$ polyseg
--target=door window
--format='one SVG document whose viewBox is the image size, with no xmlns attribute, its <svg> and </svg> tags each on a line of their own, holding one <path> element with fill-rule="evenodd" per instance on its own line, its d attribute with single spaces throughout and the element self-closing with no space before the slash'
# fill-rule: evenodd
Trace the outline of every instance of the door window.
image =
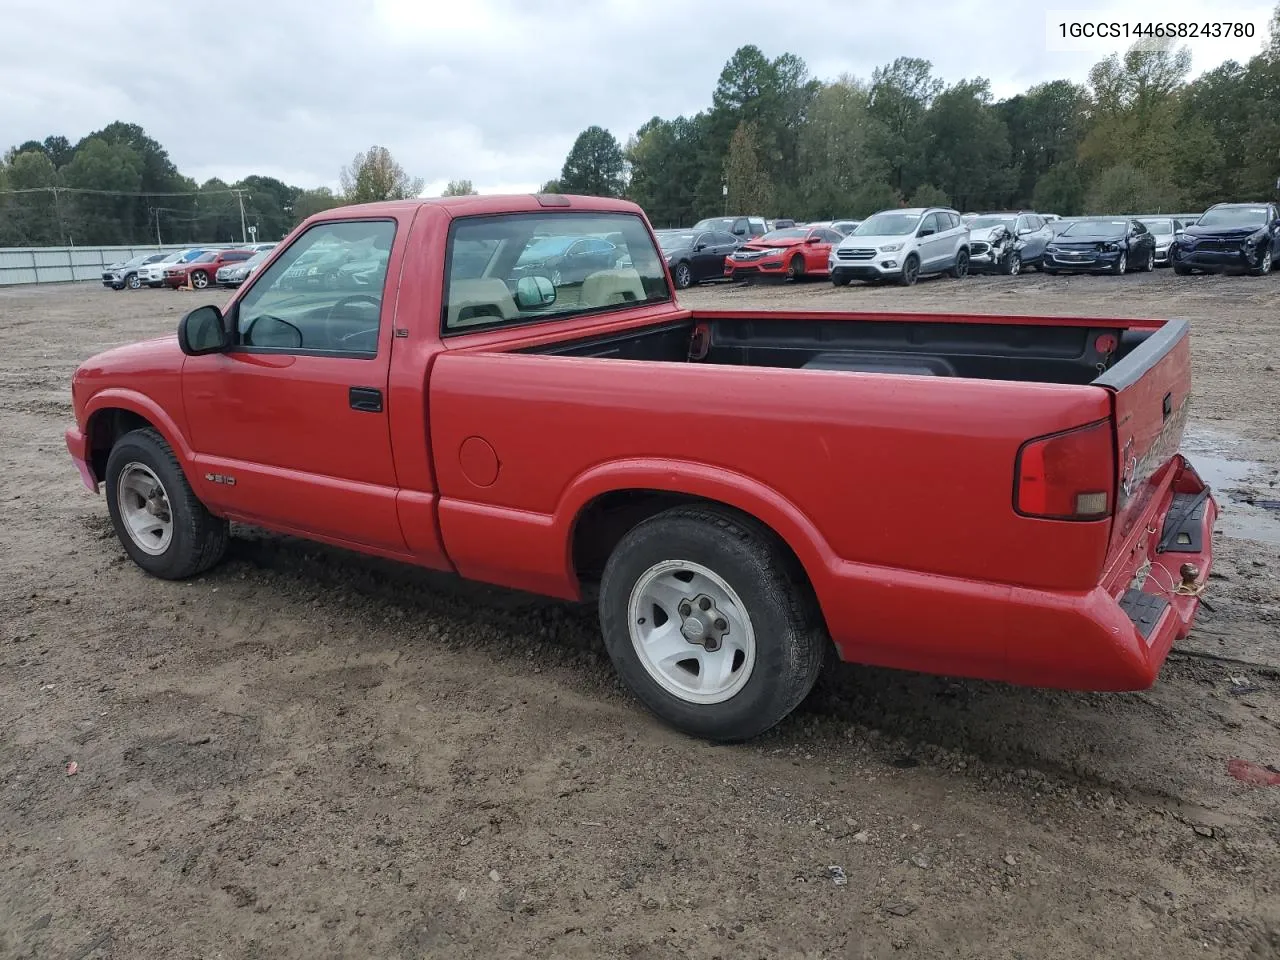
<svg viewBox="0 0 1280 960">
<path fill-rule="evenodd" d="M 937 214 L 928 214 L 923 220 L 920 227 L 920 231 L 932 231 L 936 234 L 939 228 L 938 218 Z"/>
<path fill-rule="evenodd" d="M 393 220 L 324 222 L 310 228 L 264 271 L 255 278 L 251 288 L 235 307 L 238 349 L 369 358 L 376 356 L 384 285 L 396 226 Z"/>
</svg>

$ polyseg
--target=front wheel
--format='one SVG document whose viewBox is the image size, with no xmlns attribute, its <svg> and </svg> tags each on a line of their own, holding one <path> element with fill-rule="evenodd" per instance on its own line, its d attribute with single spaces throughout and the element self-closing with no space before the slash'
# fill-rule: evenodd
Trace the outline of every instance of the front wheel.
<svg viewBox="0 0 1280 960">
<path fill-rule="evenodd" d="M 1152 249 L 1148 254 L 1146 261 L 1143 268 L 1143 272 L 1153 272 L 1155 269 L 1155 253 Z"/>
<path fill-rule="evenodd" d="M 850 278 L 845 275 L 837 275 L 833 274 L 831 277 L 832 286 L 841 287 L 848 286 L 850 283 Z"/>
<path fill-rule="evenodd" d="M 125 550 L 138 566 L 154 576 L 171 580 L 183 579 L 209 569 L 225 555 L 229 536 L 229 523 L 212 515 L 194 493 L 168 443 L 152 428 L 130 431 L 115 444 L 108 457 L 105 480 L 107 505 L 113 526 Z"/>
<path fill-rule="evenodd" d="M 949 272 L 952 277 L 956 279 L 963 279 L 968 275 L 969 269 L 969 255 L 967 250 L 961 250 L 957 254 L 955 263 Z"/>
<path fill-rule="evenodd" d="M 1192 274 L 1192 269 L 1182 263 L 1174 262 L 1173 265 L 1173 270 L 1176 275 L 1185 276 Z"/>
<path fill-rule="evenodd" d="M 127 285 L 130 289 L 135 290 L 140 289 L 142 284 L 141 281 L 136 273 L 131 273 L 127 278 Z"/>
<path fill-rule="evenodd" d="M 793 257 L 788 266 L 788 275 L 792 280 L 797 281 L 801 279 L 805 273 L 805 266 L 803 257 L 799 256 Z"/>
<path fill-rule="evenodd" d="M 625 685 L 661 720 L 688 734 L 722 742 L 746 740 L 772 728 L 804 699 L 817 679 L 828 643 L 815 602 L 793 557 L 767 531 L 748 518 L 712 506 L 673 507 L 637 525 L 621 540 L 605 567 L 600 589 L 599 612 L 606 648 Z"/>
<path fill-rule="evenodd" d="M 913 285 L 917 282 L 919 275 L 920 263 L 918 258 L 915 254 L 911 254 L 904 261 L 899 281 L 903 285 L 909 286 Z"/>
<path fill-rule="evenodd" d="M 1252 269 L 1250 272 L 1257 276 L 1262 276 L 1270 273 L 1273 265 L 1273 259 L 1271 250 L 1267 249 L 1264 253 L 1261 261 L 1258 266 Z"/>
<path fill-rule="evenodd" d="M 209 277 L 206 271 L 198 270 L 191 273 L 191 284 L 196 289 L 204 289 L 208 287 L 209 283 Z"/>
<path fill-rule="evenodd" d="M 1009 255 L 1005 262 L 1003 271 L 1006 275 L 1015 276 L 1021 272 L 1022 264 L 1021 256 L 1017 251 L 1013 251 Z"/>
<path fill-rule="evenodd" d="M 1127 252 L 1123 252 L 1112 269 L 1112 272 L 1117 275 L 1122 275 L 1126 273 L 1127 269 Z"/>
</svg>

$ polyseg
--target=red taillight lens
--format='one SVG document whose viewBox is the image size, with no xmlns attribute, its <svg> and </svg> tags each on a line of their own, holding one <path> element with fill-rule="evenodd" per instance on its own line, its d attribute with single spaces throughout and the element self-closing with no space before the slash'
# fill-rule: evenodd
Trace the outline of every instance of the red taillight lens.
<svg viewBox="0 0 1280 960">
<path fill-rule="evenodd" d="M 1032 439 L 1023 444 L 1016 461 L 1015 486 L 1015 507 L 1019 513 L 1042 518 L 1075 520 L 1103 519 L 1111 513 L 1114 491 L 1114 447 L 1110 421 L 1100 422 L 1052 435 Z"/>
</svg>

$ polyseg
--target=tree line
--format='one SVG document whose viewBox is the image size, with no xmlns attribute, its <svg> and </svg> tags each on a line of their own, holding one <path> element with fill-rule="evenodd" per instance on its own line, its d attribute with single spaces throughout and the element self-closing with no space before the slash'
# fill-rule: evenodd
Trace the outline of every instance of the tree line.
<svg viewBox="0 0 1280 960">
<path fill-rule="evenodd" d="M 1232 60 L 1190 81 L 1190 53 L 1169 43 L 1142 43 L 1094 65 L 1085 84 L 1055 79 L 999 101 L 981 76 L 947 84 L 925 59 L 902 57 L 874 70 L 868 80 L 845 75 L 831 82 L 813 78 L 802 58 L 787 52 L 771 59 L 754 44 L 737 49 L 720 74 L 708 108 L 691 117 L 651 118 L 622 144 L 608 130 L 594 125 L 578 135 L 557 178 L 542 185 L 543 191 L 626 197 L 639 203 L 657 227 L 683 225 L 727 211 L 806 220 L 855 216 L 898 205 L 948 204 L 963 210 L 1029 208 L 1062 214 L 1198 210 L 1218 201 L 1271 198 L 1280 174 L 1280 10 L 1277 6 L 1267 48 L 1243 65 Z M 230 183 L 214 178 L 200 184 L 180 173 L 163 147 L 136 125 L 117 121 L 73 144 L 58 134 L 12 147 L 0 160 L 0 246 L 22 245 L 235 242 L 241 239 L 241 209 L 260 239 L 278 239 L 311 214 L 341 204 L 419 195 L 424 181 L 408 176 L 385 147 L 373 146 L 341 170 L 341 190 L 296 187 L 262 175 Z M 471 181 L 457 179 L 444 190 L 444 196 L 475 194 Z"/>
<path fill-rule="evenodd" d="M 787 52 L 770 60 L 757 46 L 743 46 L 724 64 L 709 108 L 691 117 L 651 118 L 623 144 L 599 126 L 581 132 L 558 179 L 545 184 L 543 190 L 625 196 L 640 203 L 656 226 L 688 225 L 703 217 L 731 213 L 818 219 L 863 215 L 901 205 L 947 204 L 965 210 L 1028 208 L 1065 215 L 1141 212 L 1199 211 L 1218 201 L 1271 199 L 1280 175 L 1280 11 L 1277 6 L 1267 48 L 1244 64 L 1229 61 L 1191 81 L 1189 50 L 1166 43 L 1142 43 L 1094 65 L 1085 85 L 1057 79 L 997 101 L 981 76 L 945 84 L 925 59 L 902 57 L 873 71 L 868 80 L 845 76 L 827 83 L 811 77 L 802 59 Z"/>
</svg>

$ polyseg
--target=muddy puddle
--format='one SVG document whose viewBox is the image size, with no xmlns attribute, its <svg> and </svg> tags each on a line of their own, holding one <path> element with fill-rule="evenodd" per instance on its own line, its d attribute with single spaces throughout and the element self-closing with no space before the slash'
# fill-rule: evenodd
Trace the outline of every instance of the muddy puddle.
<svg viewBox="0 0 1280 960">
<path fill-rule="evenodd" d="M 1217 528 L 1227 536 L 1280 546 L 1280 470 L 1275 465 L 1249 459 L 1245 456 L 1247 441 L 1223 431 L 1197 426 L 1186 429 L 1181 449 L 1200 475 L 1212 488 L 1220 510 Z"/>
</svg>

